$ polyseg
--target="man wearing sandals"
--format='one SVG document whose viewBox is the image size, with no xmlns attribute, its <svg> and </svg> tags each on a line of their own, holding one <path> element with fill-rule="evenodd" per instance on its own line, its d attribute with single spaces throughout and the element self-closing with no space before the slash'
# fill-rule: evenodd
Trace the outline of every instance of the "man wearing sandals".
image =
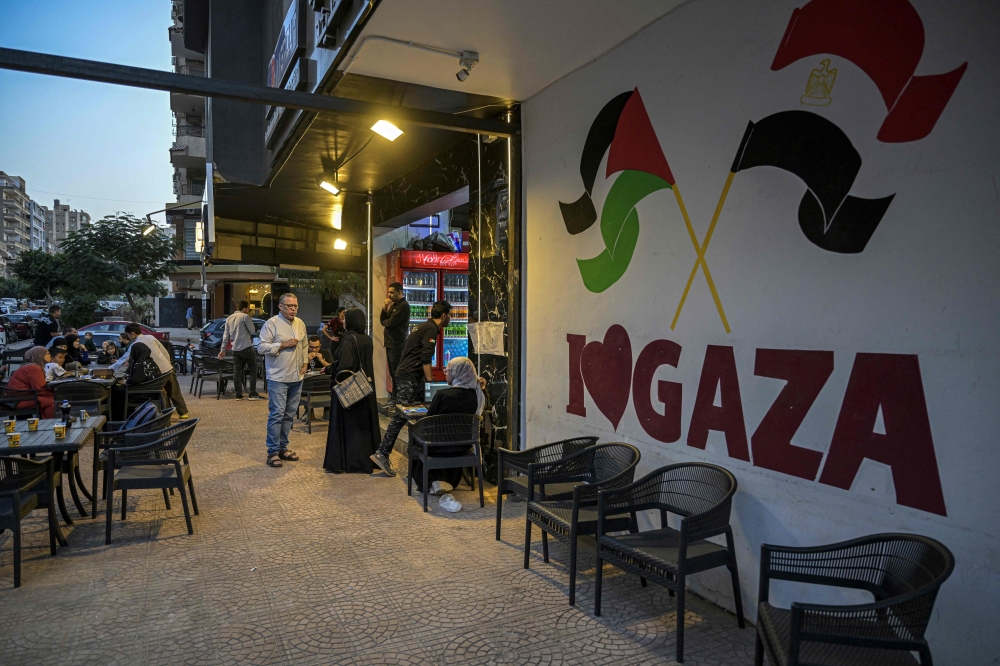
<svg viewBox="0 0 1000 666">
<path fill-rule="evenodd" d="M 299 460 L 295 452 L 288 449 L 289 435 L 299 403 L 304 376 L 308 362 L 307 353 L 308 335 L 303 321 L 296 317 L 298 308 L 297 298 L 292 292 L 280 295 L 278 303 L 280 314 L 269 319 L 261 329 L 257 349 L 264 356 L 265 360 L 269 405 L 266 445 L 267 449 L 267 466 L 281 467 L 283 460 L 294 461 Z"/>
</svg>

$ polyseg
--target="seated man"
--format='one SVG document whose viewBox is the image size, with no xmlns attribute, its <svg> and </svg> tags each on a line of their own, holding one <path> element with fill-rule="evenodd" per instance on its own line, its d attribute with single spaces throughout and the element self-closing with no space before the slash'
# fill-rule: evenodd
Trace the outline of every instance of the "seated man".
<svg viewBox="0 0 1000 666">
<path fill-rule="evenodd" d="M 308 341 L 307 371 L 321 371 L 326 367 L 330 366 L 334 361 L 334 356 L 330 350 L 321 348 L 321 338 L 317 335 L 310 335 Z"/>
<path fill-rule="evenodd" d="M 446 414 L 482 414 L 485 403 L 485 396 L 482 390 L 485 386 L 485 381 L 477 376 L 475 366 L 468 357 L 456 357 L 451 360 L 445 370 L 445 375 L 450 387 L 439 391 L 435 395 L 427 412 L 427 417 Z M 428 475 L 431 494 L 439 495 L 451 491 L 461 479 L 462 468 L 429 470 Z M 412 463 L 412 476 L 418 491 L 422 492 L 423 464 L 412 449 L 408 454 Z M 468 446 L 460 446 L 434 447 L 433 452 L 434 457 L 457 456 L 465 455 L 469 450 Z"/>
</svg>

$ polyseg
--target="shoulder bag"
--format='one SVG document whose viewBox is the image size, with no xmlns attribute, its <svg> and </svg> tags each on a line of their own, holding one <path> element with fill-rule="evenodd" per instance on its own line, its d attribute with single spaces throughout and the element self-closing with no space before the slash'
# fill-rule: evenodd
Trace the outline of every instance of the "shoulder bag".
<svg viewBox="0 0 1000 666">
<path fill-rule="evenodd" d="M 354 371 L 343 370 L 337 376 L 338 381 L 334 385 L 333 390 L 343 408 L 348 408 L 356 404 L 373 392 L 372 385 L 361 369 L 360 353 L 355 336 L 350 336 L 354 343 L 357 360 L 358 370 Z M 343 380 L 338 379 L 343 376 Z"/>
</svg>

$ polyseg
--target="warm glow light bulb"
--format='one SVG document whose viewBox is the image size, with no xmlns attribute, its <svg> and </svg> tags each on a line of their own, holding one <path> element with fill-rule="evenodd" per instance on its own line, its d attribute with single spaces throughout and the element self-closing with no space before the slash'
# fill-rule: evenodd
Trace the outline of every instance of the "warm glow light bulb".
<svg viewBox="0 0 1000 666">
<path fill-rule="evenodd" d="M 342 211 L 338 209 L 335 209 L 332 214 L 332 225 L 334 229 L 341 230 L 342 228 Z"/>
<path fill-rule="evenodd" d="M 334 242 L 334 250 L 344 250 L 347 248 L 347 244 L 344 240 L 340 239 L 336 239 Z"/>
<path fill-rule="evenodd" d="M 336 186 L 329 182 L 325 180 L 320 182 L 320 187 L 334 195 L 339 194 L 340 190 Z"/>
<path fill-rule="evenodd" d="M 371 130 L 379 134 L 390 141 L 395 141 L 404 132 L 392 123 L 386 120 L 378 120 L 371 128 Z"/>
</svg>

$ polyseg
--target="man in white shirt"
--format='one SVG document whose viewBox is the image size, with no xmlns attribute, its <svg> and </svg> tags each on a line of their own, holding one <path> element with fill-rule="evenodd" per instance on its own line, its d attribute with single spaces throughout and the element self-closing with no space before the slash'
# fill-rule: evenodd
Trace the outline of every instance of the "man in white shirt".
<svg viewBox="0 0 1000 666">
<path fill-rule="evenodd" d="M 265 358 L 269 411 L 267 426 L 267 466 L 281 467 L 283 460 L 295 461 L 299 459 L 294 451 L 288 450 L 289 436 L 298 406 L 308 359 L 307 348 L 308 335 L 304 322 L 296 317 L 298 308 L 297 298 L 292 292 L 280 295 L 278 303 L 280 314 L 269 319 L 261 329 L 257 349 Z"/>
<path fill-rule="evenodd" d="M 256 360 L 257 353 L 252 342 L 255 330 L 255 325 L 249 313 L 249 301 L 241 300 L 236 311 L 227 318 L 218 356 L 221 361 L 224 357 L 227 346 L 232 341 L 233 355 L 233 366 L 234 382 L 237 400 L 243 400 L 244 377 L 248 377 L 248 399 L 252 401 L 260 399 L 256 387 L 257 377 Z"/>
<path fill-rule="evenodd" d="M 170 355 L 157 338 L 151 335 L 143 334 L 140 325 L 134 322 L 126 325 L 124 334 L 130 341 L 130 345 L 120 359 L 109 367 L 117 377 L 124 377 L 127 370 L 127 364 L 132 343 L 143 342 L 150 349 L 150 356 L 162 373 L 170 373 L 170 378 L 166 384 L 167 394 L 170 401 L 177 410 L 180 420 L 189 418 L 188 410 L 174 370 L 173 363 Z"/>
</svg>

